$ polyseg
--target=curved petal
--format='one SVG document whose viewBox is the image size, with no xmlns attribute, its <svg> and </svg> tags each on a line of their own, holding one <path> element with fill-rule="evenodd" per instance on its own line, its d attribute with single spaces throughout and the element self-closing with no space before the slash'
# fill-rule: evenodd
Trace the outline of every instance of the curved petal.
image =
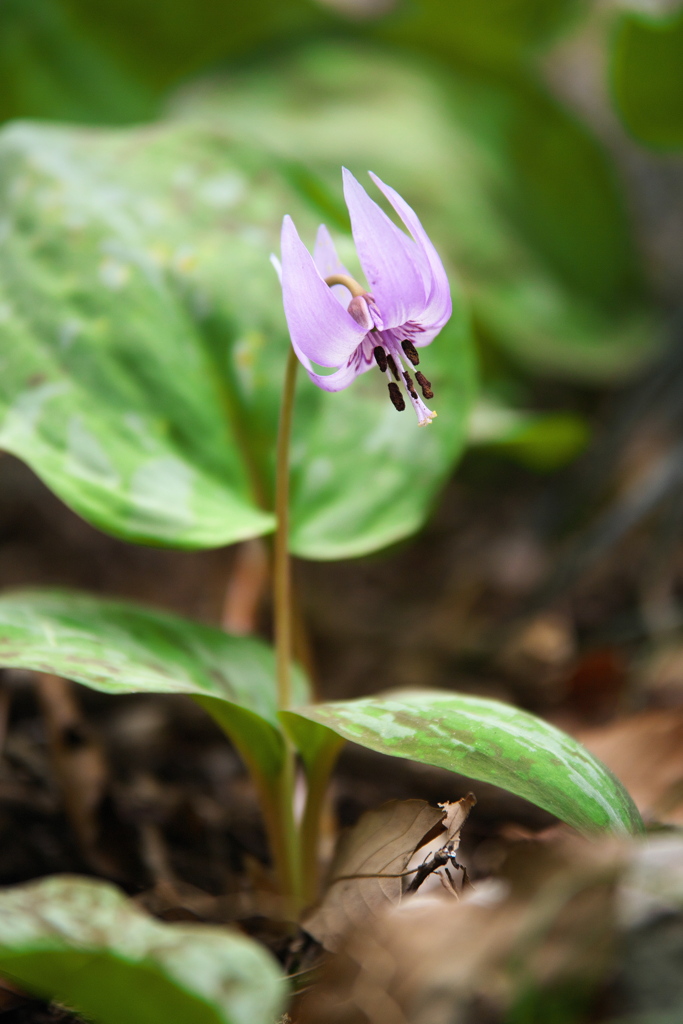
<svg viewBox="0 0 683 1024">
<path fill-rule="evenodd" d="M 282 284 L 282 266 L 280 261 L 278 257 L 273 253 L 271 253 L 269 258 L 272 265 L 278 277 L 281 286 Z"/>
<path fill-rule="evenodd" d="M 323 279 L 335 274 L 349 276 L 349 271 L 340 261 L 333 241 L 325 225 L 321 224 L 318 230 L 313 255 L 313 259 L 318 270 Z M 344 285 L 335 285 L 331 287 L 332 292 L 346 310 L 352 297 L 350 292 Z"/>
<path fill-rule="evenodd" d="M 352 384 L 356 377 L 370 368 L 366 366 L 356 367 L 349 364 L 328 375 L 322 375 L 318 374 L 313 371 L 307 371 L 312 382 L 322 389 L 328 392 L 337 392 L 346 388 Z"/>
<path fill-rule="evenodd" d="M 424 327 L 420 332 L 406 332 L 406 335 L 415 347 L 419 348 L 428 346 L 440 332 L 450 317 L 450 313 L 442 322 L 429 327 Z"/>
<path fill-rule="evenodd" d="M 310 254 L 301 241 L 291 218 L 285 216 L 282 229 L 282 285 L 285 314 L 293 344 L 311 360 L 322 366 L 343 366 L 365 336 L 366 329 L 357 323 L 341 306 L 321 277 Z"/>
<path fill-rule="evenodd" d="M 313 370 L 310 360 L 293 344 L 294 350 L 312 382 L 322 389 L 329 392 L 336 392 L 344 389 L 352 383 L 356 377 L 370 369 L 374 365 L 374 361 L 367 361 L 362 345 L 352 354 L 346 365 L 327 375 L 319 374 Z"/>
<path fill-rule="evenodd" d="M 428 330 L 443 327 L 452 314 L 452 303 L 448 279 L 441 260 L 435 248 L 414 211 L 394 189 L 384 183 L 374 173 L 369 172 L 373 181 L 386 197 L 401 218 L 423 253 L 431 274 L 431 283 L 424 309 L 420 317 L 414 319 Z"/>
<path fill-rule="evenodd" d="M 376 301 L 386 328 L 397 327 L 411 320 L 418 320 L 423 313 L 427 296 L 420 267 L 425 258 L 416 243 L 397 227 L 384 212 L 369 196 L 351 173 L 343 167 L 344 193 L 351 220 L 353 235 L 361 264 L 369 285 L 369 289 Z"/>
</svg>

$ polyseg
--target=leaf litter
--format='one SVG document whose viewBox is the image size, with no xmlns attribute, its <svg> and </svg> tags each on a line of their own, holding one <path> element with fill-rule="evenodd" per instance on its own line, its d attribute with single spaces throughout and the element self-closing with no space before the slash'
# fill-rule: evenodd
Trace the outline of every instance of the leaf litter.
<svg viewBox="0 0 683 1024">
<path fill-rule="evenodd" d="M 299 1024 L 509 1024 L 513 1021 L 578 1024 L 590 1020 L 622 1021 L 620 1014 L 638 1007 L 657 1009 L 668 1024 L 679 1020 L 683 984 L 674 982 L 681 942 L 671 944 L 671 920 L 678 922 L 678 935 L 683 935 L 683 885 L 680 867 L 673 886 L 671 866 L 680 863 L 683 845 L 680 835 L 661 837 L 648 841 L 588 841 L 566 832 L 549 831 L 547 839 L 526 838 L 510 844 L 501 873 L 468 889 L 458 901 L 433 893 L 391 905 L 348 932 L 336 955 L 327 961 L 319 985 L 302 998 L 297 1017 Z M 661 991 L 653 996 L 651 978 L 657 954 L 667 962 L 659 968 Z"/>
<path fill-rule="evenodd" d="M 615 774 L 629 791 L 645 820 L 679 826 L 683 826 L 683 711 L 679 708 L 656 708 L 619 718 L 601 727 L 583 730 L 577 738 Z"/>
<path fill-rule="evenodd" d="M 354 827 L 342 834 L 330 871 L 326 889 L 321 903 L 303 922 L 303 927 L 328 950 L 337 951 L 348 931 L 363 927 L 387 908 L 400 903 L 402 896 L 417 890 L 424 880 L 450 865 L 454 865 L 462 827 L 477 799 L 470 793 L 459 801 L 440 804 L 436 809 L 423 800 L 390 801 L 378 808 L 366 812 Z M 448 875 L 450 891 L 456 892 L 453 882 Z"/>
</svg>

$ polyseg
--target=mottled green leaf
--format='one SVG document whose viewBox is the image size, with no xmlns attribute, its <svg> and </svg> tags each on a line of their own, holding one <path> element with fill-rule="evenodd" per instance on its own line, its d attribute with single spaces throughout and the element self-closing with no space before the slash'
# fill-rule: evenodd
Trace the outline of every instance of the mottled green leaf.
<svg viewBox="0 0 683 1024">
<path fill-rule="evenodd" d="M 98 1024 L 163 1024 L 176 1021 L 186 1024 L 272 1024 L 281 1010 L 286 990 L 275 961 L 258 943 L 230 929 L 191 924 L 166 924 L 148 917 L 111 884 L 70 876 L 59 876 L 0 891 L 0 973 L 31 993 L 66 1004 Z"/>
<path fill-rule="evenodd" d="M 628 130 L 640 141 L 649 146 L 660 149 L 680 149 L 683 145 L 683 9 L 665 18 L 658 19 L 632 12 L 621 14 L 614 36 L 612 59 L 612 85 L 617 108 Z"/>
<path fill-rule="evenodd" d="M 441 691 L 417 691 L 300 707 L 282 716 L 288 721 L 297 716 L 316 722 L 342 737 L 379 752 L 445 768 L 506 789 L 533 802 L 583 832 L 610 831 L 620 835 L 641 831 L 642 823 L 632 800 L 614 776 L 577 741 L 539 718 L 502 702 Z"/>
<path fill-rule="evenodd" d="M 301 191 L 301 179 L 259 147 L 237 145 L 230 129 L 177 123 L 153 128 L 101 132 L 17 124 L 0 135 L 0 329 L 3 371 L 0 381 L 0 444 L 27 461 L 59 496 L 95 525 L 130 540 L 195 548 L 228 543 L 271 530 L 273 455 L 283 369 L 288 342 L 280 291 L 268 254 L 278 250 L 282 214 L 289 212 L 310 244 L 320 218 L 318 198 Z M 294 425 L 292 549 L 304 557 L 337 558 L 375 550 L 421 526 L 438 488 L 462 449 L 473 388 L 472 351 L 464 303 L 455 291 L 455 315 L 424 363 L 437 391 L 439 431 L 420 431 L 410 412 L 400 417 L 389 403 L 381 374 L 369 374 L 346 394 L 326 395 L 302 376 Z M 329 193 L 339 199 L 341 189 L 338 165 Z"/>
<path fill-rule="evenodd" d="M 281 767 L 283 744 L 277 713 L 274 654 L 266 644 L 254 638 L 230 636 L 222 631 L 166 613 L 129 604 L 65 591 L 27 591 L 7 594 L 0 598 L 0 665 L 57 674 L 106 693 L 184 693 L 193 697 L 220 722 L 252 769 L 265 778 L 275 778 Z M 298 671 L 294 672 L 294 685 L 298 700 L 306 699 L 307 683 Z"/>
<path fill-rule="evenodd" d="M 278 62 L 196 84 L 177 97 L 173 108 L 180 116 L 204 118 L 210 124 L 278 151 L 289 167 L 304 159 L 316 171 L 325 187 L 300 177 L 297 187 L 330 216 L 323 196 L 336 193 L 340 161 L 362 177 L 369 166 L 398 189 L 415 207 L 441 250 L 459 271 L 481 332 L 531 369 L 587 379 L 616 379 L 628 374 L 653 351 L 658 339 L 642 293 L 632 239 L 616 179 L 606 155 L 593 136 L 528 76 L 507 81 L 496 80 L 457 61 L 447 70 L 432 61 L 429 67 L 405 52 L 395 57 L 379 49 L 326 44 L 306 48 Z"/>
<path fill-rule="evenodd" d="M 240 539 L 272 529 L 273 518 L 257 507 L 231 422 L 224 413 L 221 384 L 179 282 L 173 283 L 174 264 L 192 260 L 193 242 L 186 229 L 181 231 L 185 244 L 171 245 L 164 227 L 169 214 L 161 193 L 155 199 L 143 134 L 101 133 L 18 125 L 4 130 L 0 143 L 1 266 L 0 321 L 3 372 L 0 387 L 0 444 L 26 460 L 65 501 L 96 525 L 131 539 L 202 547 Z M 135 188 L 142 170 L 128 166 L 133 181 L 126 180 L 123 150 L 139 142 L 131 161 L 141 157 L 148 181 Z M 225 159 L 223 189 L 241 187 L 233 163 Z M 173 194 L 173 160 L 157 166 L 158 177 Z"/>
</svg>

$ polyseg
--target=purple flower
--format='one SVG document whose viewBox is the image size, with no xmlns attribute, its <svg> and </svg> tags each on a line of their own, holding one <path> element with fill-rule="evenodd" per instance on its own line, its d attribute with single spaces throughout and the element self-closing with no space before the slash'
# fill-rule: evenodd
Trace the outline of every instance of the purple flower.
<svg viewBox="0 0 683 1024">
<path fill-rule="evenodd" d="M 428 424 L 435 415 L 419 396 L 406 364 L 419 365 L 418 349 L 429 344 L 450 318 L 452 306 L 448 282 L 441 260 L 416 215 L 399 194 L 371 173 L 372 179 L 396 211 L 413 238 L 402 232 L 370 197 L 349 171 L 343 168 L 344 192 L 359 260 L 368 283 L 367 289 L 354 280 L 340 261 L 325 225 L 319 227 L 313 258 L 304 246 L 290 217 L 285 216 L 282 229 L 281 264 L 272 258 L 281 277 L 285 313 L 294 350 L 314 383 L 326 391 L 338 391 L 348 387 L 357 376 L 376 366 L 387 376 L 390 399 L 398 412 L 405 409 L 404 392 L 415 410 L 420 425 Z M 414 375 L 424 398 L 433 398 L 431 384 L 419 370 Z M 317 373 L 311 363 L 336 369 L 328 375 Z"/>
</svg>

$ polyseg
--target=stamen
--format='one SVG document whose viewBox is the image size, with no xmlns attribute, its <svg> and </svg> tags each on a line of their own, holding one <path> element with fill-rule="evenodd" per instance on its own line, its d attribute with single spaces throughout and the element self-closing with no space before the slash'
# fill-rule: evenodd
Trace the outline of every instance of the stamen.
<svg viewBox="0 0 683 1024">
<path fill-rule="evenodd" d="M 433 398 L 433 394 L 431 382 L 426 378 L 422 372 L 418 371 L 416 373 L 416 378 L 421 388 L 424 398 L 429 399 Z"/>
<path fill-rule="evenodd" d="M 420 359 L 417 351 L 411 342 L 407 338 L 401 342 L 401 346 L 406 357 L 412 365 L 416 366 L 419 365 Z"/>
<path fill-rule="evenodd" d="M 407 371 L 403 371 L 403 377 L 406 383 L 406 386 L 411 396 L 415 399 L 417 399 L 417 394 L 415 390 L 413 381 L 410 375 Z"/>
<path fill-rule="evenodd" d="M 388 385 L 389 395 L 392 403 L 397 411 L 405 411 L 405 403 L 400 390 L 397 384 L 391 381 Z"/>
<path fill-rule="evenodd" d="M 393 375 L 396 381 L 400 381 L 399 373 L 394 360 L 391 354 L 387 354 L 387 364 Z"/>
<path fill-rule="evenodd" d="M 387 371 L 388 361 L 387 354 L 382 346 L 377 346 L 373 349 L 373 353 L 378 366 L 383 373 Z"/>
</svg>

